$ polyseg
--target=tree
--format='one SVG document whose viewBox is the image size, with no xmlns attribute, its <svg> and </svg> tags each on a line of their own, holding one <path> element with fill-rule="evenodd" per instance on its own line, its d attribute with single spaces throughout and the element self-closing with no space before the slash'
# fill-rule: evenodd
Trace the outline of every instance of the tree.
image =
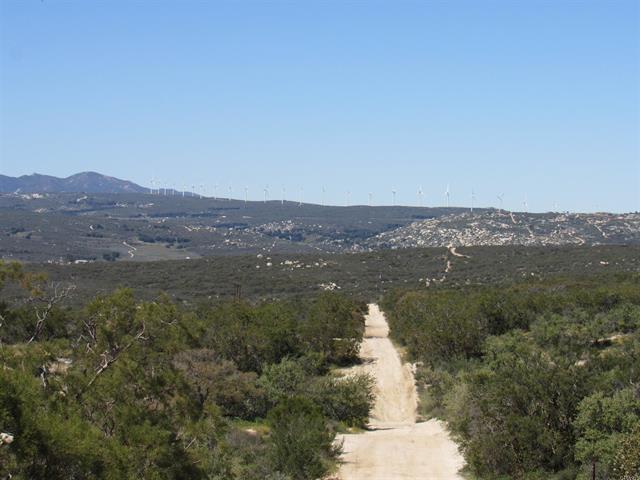
<svg viewBox="0 0 640 480">
<path fill-rule="evenodd" d="M 0 260 L 0 292 L 9 282 L 19 287 L 18 297 L 19 299 L 12 312 L 6 300 L 0 303 L 0 345 L 4 335 L 10 341 L 25 341 L 29 343 L 39 340 L 41 335 L 47 326 L 47 322 L 50 317 L 56 314 L 58 306 L 71 295 L 75 288 L 74 284 L 59 282 L 47 282 L 45 274 L 26 272 L 18 262 L 6 263 Z M 14 311 L 16 306 L 21 307 L 21 312 Z M 19 333 L 23 334 L 25 338 L 16 338 Z M 8 322 L 21 324 L 19 325 L 7 325 Z M 3 326 L 6 333 L 2 332 Z"/>
<path fill-rule="evenodd" d="M 86 308 L 85 332 L 82 339 L 83 353 L 79 352 L 69 376 L 71 394 L 67 396 L 76 400 L 83 416 L 107 438 L 115 439 L 120 464 L 117 468 L 136 478 L 201 478 L 204 474 L 200 466 L 204 461 L 200 453 L 208 451 L 210 455 L 217 455 L 214 448 L 195 448 L 201 444 L 208 444 L 219 438 L 219 432 L 209 432 L 203 437 L 206 427 L 217 414 L 211 403 L 200 403 L 192 387 L 172 361 L 176 354 L 184 348 L 183 331 L 177 309 L 164 296 L 153 302 L 136 302 L 130 290 L 122 289 L 109 296 L 98 298 Z"/>
<path fill-rule="evenodd" d="M 0 369 L 0 424 L 14 435 L 14 441 L 9 445 L 0 447 L 0 478 L 10 478 L 10 474 L 18 478 L 41 479 L 86 479 L 99 478 L 113 458 L 109 459 L 109 450 L 112 443 L 109 439 L 104 439 L 99 431 L 83 420 L 75 409 L 64 401 L 51 402 L 37 379 L 25 372 Z"/>
</svg>

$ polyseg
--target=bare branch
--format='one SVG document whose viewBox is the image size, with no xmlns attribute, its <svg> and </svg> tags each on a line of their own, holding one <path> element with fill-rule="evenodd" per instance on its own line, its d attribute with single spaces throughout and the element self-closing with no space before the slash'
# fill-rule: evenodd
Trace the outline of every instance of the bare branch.
<svg viewBox="0 0 640 480">
<path fill-rule="evenodd" d="M 145 329 L 145 324 L 143 321 L 141 331 L 137 333 L 133 339 L 129 343 L 122 347 L 115 346 L 110 352 L 105 351 L 101 354 L 102 360 L 94 375 L 80 393 L 81 394 L 93 385 L 93 384 L 102 373 L 106 370 L 119 358 L 121 354 L 125 352 L 134 345 L 138 341 L 147 339 L 144 337 Z"/>
<path fill-rule="evenodd" d="M 27 342 L 29 344 L 36 340 L 36 339 L 42 331 L 49 315 L 55 306 L 69 296 L 76 288 L 74 284 L 64 286 L 59 283 L 51 283 L 49 287 L 53 289 L 53 293 L 48 298 L 44 300 L 45 306 L 42 308 L 34 307 L 37 320 L 33 335 L 31 337 Z"/>
</svg>

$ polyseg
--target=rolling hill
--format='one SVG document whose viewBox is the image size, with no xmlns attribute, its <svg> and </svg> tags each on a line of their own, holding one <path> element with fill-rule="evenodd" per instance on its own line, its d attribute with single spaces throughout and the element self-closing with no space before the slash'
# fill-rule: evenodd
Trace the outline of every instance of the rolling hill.
<svg viewBox="0 0 640 480">
<path fill-rule="evenodd" d="M 63 178 L 35 173 L 31 175 L 26 175 L 15 177 L 0 175 L 0 192 L 11 193 L 59 193 L 66 192 L 89 193 L 146 193 L 149 189 L 128 181 L 93 172 L 82 172 L 71 176 Z"/>
<path fill-rule="evenodd" d="M 415 222 L 380 234 L 367 240 L 366 245 L 372 249 L 389 248 L 500 245 L 549 246 L 570 245 L 635 244 L 640 242 L 640 214 L 634 213 L 622 214 L 594 213 L 586 214 L 551 212 L 538 214 L 497 210 L 487 210 L 471 214 L 467 211 Z"/>
<path fill-rule="evenodd" d="M 493 209 L 475 209 L 473 214 L 462 208 L 390 206 L 325 206 L 287 201 L 249 202 L 233 199 L 217 199 L 177 195 L 152 195 L 148 193 L 0 193 L 0 258 L 32 262 L 79 263 L 106 260 L 128 260 L 137 261 L 189 259 L 226 255 L 288 253 L 351 253 L 411 247 L 435 247 L 488 245 L 556 246 L 567 245 L 640 244 L 640 214 L 587 214 L 506 212 Z"/>
</svg>

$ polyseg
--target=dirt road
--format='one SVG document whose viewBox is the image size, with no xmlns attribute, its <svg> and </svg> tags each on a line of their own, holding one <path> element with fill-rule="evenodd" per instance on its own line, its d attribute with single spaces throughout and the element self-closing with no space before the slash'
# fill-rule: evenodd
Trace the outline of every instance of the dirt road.
<svg viewBox="0 0 640 480">
<path fill-rule="evenodd" d="M 338 477 L 342 480 L 379 480 L 402 479 L 442 480 L 462 480 L 457 472 L 463 465 L 463 460 L 455 443 L 451 440 L 443 423 L 435 420 L 416 424 L 417 394 L 412 370 L 410 364 L 403 364 L 399 355 L 388 337 L 388 323 L 376 304 L 370 304 L 366 323 L 365 337 L 361 350 L 363 365 L 352 368 L 354 372 L 367 372 L 376 378 L 376 402 L 371 414 L 369 430 L 364 433 L 342 435 L 344 451 Z"/>
<path fill-rule="evenodd" d="M 456 247 L 455 247 L 451 245 L 448 248 L 451 255 L 462 258 L 470 258 L 468 255 L 462 254 L 458 252 L 457 253 Z"/>
</svg>

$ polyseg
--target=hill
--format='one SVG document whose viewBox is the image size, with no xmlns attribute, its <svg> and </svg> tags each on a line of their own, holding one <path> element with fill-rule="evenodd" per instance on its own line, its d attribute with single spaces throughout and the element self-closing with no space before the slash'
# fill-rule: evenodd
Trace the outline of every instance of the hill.
<svg viewBox="0 0 640 480">
<path fill-rule="evenodd" d="M 640 214 L 612 214 L 604 213 L 582 214 L 556 213 L 533 214 L 527 213 L 489 210 L 474 213 L 464 212 L 416 222 L 378 235 L 368 240 L 365 244 L 372 248 L 389 248 L 434 246 L 509 245 L 540 246 L 616 244 L 638 243 L 640 239 Z"/>
<path fill-rule="evenodd" d="M 435 247 L 485 245 L 557 246 L 563 245 L 640 244 L 640 214 L 578 214 L 505 212 L 492 209 L 476 209 L 472 215 L 467 209 L 396 206 L 325 206 L 287 201 L 250 201 L 204 198 L 193 196 L 128 193 L 47 193 L 23 194 L 0 194 L 0 258 L 25 261 L 65 263 L 110 260 L 148 261 L 153 260 L 188 259 L 223 255 L 289 253 L 336 253 L 376 251 L 381 249 L 430 246 Z"/>
<path fill-rule="evenodd" d="M 205 256 L 268 252 L 341 252 L 362 250 L 362 242 L 372 236 L 423 219 L 461 212 L 461 208 L 379 207 L 353 206 L 347 207 L 325 206 L 286 201 L 246 202 L 238 200 L 203 198 L 179 195 L 50 193 L 46 194 L 0 194 L 0 257 L 9 259 L 63 263 L 67 262 L 101 260 L 105 257 L 138 261 L 194 258 Z"/>
<path fill-rule="evenodd" d="M 148 188 L 143 187 L 132 182 L 104 175 L 94 172 L 82 172 L 71 176 L 63 178 L 35 173 L 31 175 L 26 175 L 15 177 L 0 175 L 0 192 L 11 193 L 59 193 L 63 192 L 104 193 L 141 193 L 148 192 Z"/>
</svg>

